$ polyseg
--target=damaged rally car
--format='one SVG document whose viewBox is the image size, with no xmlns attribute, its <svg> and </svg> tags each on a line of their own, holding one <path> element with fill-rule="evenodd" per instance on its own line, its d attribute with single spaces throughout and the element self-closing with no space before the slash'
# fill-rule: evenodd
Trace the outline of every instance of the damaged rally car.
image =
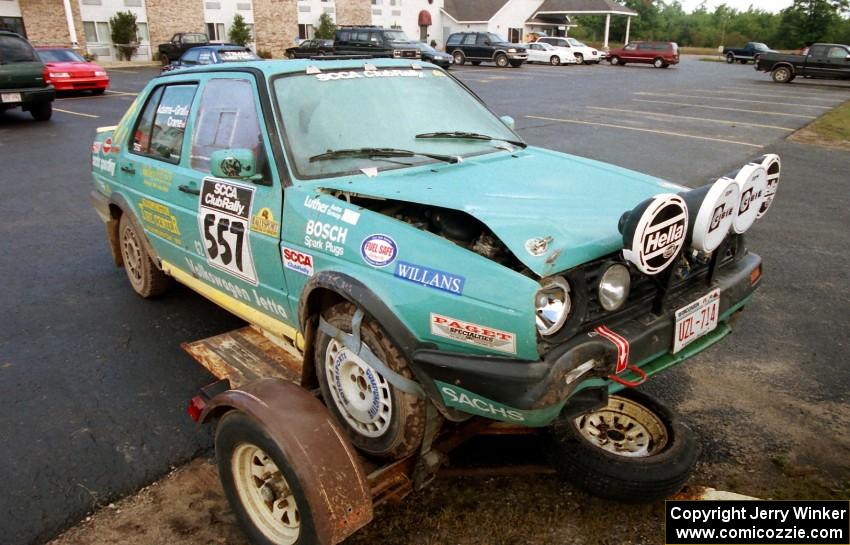
<svg viewBox="0 0 850 545">
<path fill-rule="evenodd" d="M 698 454 L 691 431 L 651 398 L 629 388 L 707 348 L 729 334 L 731 318 L 748 303 L 761 278 L 761 257 L 749 251 L 743 235 L 770 206 L 779 183 L 779 158 L 767 155 L 704 187 L 691 189 L 614 166 L 527 145 L 513 129 L 513 119 L 496 117 L 469 89 L 439 68 L 421 61 L 373 59 L 244 63 L 184 70 L 152 79 L 117 126 L 100 130 L 92 147 L 93 203 L 106 225 L 116 264 L 123 265 L 134 290 L 144 298 L 159 295 L 176 279 L 280 341 L 287 340 L 303 359 L 302 385 L 320 388 L 322 398 L 354 446 L 372 459 L 397 460 L 421 448 L 428 409 L 434 407 L 446 421 L 459 422 L 474 415 L 530 427 L 551 427 L 554 444 L 567 445 L 553 462 L 576 482 L 601 495 L 636 500 L 658 498 L 682 485 Z"/>
</svg>

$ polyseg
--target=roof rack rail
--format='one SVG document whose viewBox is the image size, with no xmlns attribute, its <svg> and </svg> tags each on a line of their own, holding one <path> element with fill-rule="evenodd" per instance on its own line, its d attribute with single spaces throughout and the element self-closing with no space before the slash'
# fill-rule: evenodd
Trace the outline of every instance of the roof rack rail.
<svg viewBox="0 0 850 545">
<path fill-rule="evenodd" d="M 337 25 L 338 30 L 339 29 L 362 28 L 371 28 L 382 29 L 385 27 L 378 25 Z"/>
<path fill-rule="evenodd" d="M 324 60 L 358 60 L 378 58 L 372 55 L 359 54 L 351 54 L 349 55 L 318 55 L 309 57 L 309 60 L 315 60 L 319 61 Z"/>
</svg>

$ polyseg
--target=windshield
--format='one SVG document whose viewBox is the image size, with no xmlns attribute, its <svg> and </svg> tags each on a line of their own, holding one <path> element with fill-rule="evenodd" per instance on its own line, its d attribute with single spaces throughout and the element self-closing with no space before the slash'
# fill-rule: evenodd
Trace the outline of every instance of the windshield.
<svg viewBox="0 0 850 545">
<path fill-rule="evenodd" d="M 71 50 L 65 49 L 47 49 L 45 50 L 36 50 L 43 62 L 47 63 L 56 62 L 86 62 L 79 54 Z"/>
<path fill-rule="evenodd" d="M 573 38 L 567 38 L 569 44 L 575 47 L 586 47 L 585 44 Z"/>
<path fill-rule="evenodd" d="M 504 43 L 508 41 L 506 40 L 499 35 L 494 33 L 488 33 L 487 35 L 487 39 L 492 43 Z"/>
<path fill-rule="evenodd" d="M 753 48 L 756 50 L 768 50 L 769 48 L 763 43 L 753 43 Z"/>
<path fill-rule="evenodd" d="M 37 62 L 39 60 L 36 56 L 34 51 L 30 45 L 22 39 L 14 36 L 0 35 L 0 63 Z"/>
<path fill-rule="evenodd" d="M 250 51 L 246 49 L 247 50 L 219 50 L 218 55 L 222 62 L 234 62 L 258 60 L 260 58 Z"/>
<path fill-rule="evenodd" d="M 410 40 L 403 31 L 399 30 L 388 30 L 384 31 L 384 35 L 388 41 L 399 42 L 409 42 Z"/>
<path fill-rule="evenodd" d="M 424 43 L 421 42 L 417 42 L 413 45 L 422 51 L 429 53 L 437 53 L 437 51 L 428 45 Z"/>
<path fill-rule="evenodd" d="M 381 169 L 396 168 L 435 161 L 431 158 L 419 156 L 400 158 L 343 157 L 332 160 L 310 162 L 310 157 L 336 150 L 367 148 L 389 148 L 409 150 L 414 152 L 460 156 L 494 152 L 507 145 L 499 141 L 443 138 L 427 139 L 415 137 L 424 133 L 460 131 L 483 134 L 501 139 L 518 140 L 517 136 L 466 90 L 440 70 L 387 69 L 368 70 L 356 69 L 310 75 L 300 74 L 275 78 L 273 85 L 276 101 L 283 127 L 284 137 L 296 175 L 302 178 L 327 177 L 356 172 L 360 169 L 370 167 Z"/>
<path fill-rule="evenodd" d="M 182 43 L 207 43 L 208 39 L 206 35 L 202 34 L 184 34 L 182 38 Z"/>
</svg>

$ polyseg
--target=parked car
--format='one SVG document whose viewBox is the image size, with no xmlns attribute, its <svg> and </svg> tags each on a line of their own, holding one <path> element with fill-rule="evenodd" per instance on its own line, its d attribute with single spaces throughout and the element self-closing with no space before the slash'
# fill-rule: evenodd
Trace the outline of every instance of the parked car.
<svg viewBox="0 0 850 545">
<path fill-rule="evenodd" d="M 446 41 L 446 52 L 453 56 L 455 64 L 463 65 L 468 61 L 477 66 L 482 62 L 493 62 L 500 67 L 519 67 L 528 59 L 527 49 L 521 45 L 508 42 L 503 38 L 495 33 L 483 32 L 458 32 L 450 35 Z"/>
<path fill-rule="evenodd" d="M 421 59 L 446 69 L 450 68 L 454 61 L 453 57 L 447 53 L 441 52 L 422 42 L 414 42 L 414 45 L 420 49 Z"/>
<path fill-rule="evenodd" d="M 325 60 L 319 70 L 306 60 L 236 63 L 228 72 L 206 65 L 152 78 L 116 127 L 100 129 L 92 145 L 93 205 L 104 224 L 115 264 L 124 267 L 130 286 L 140 297 L 155 297 L 176 280 L 249 322 L 264 349 L 285 352 L 292 366 L 231 344 L 221 350 L 242 361 L 256 378 L 277 376 L 234 391 L 226 380 L 208 405 L 193 405 L 198 419 L 222 418 L 216 444 L 223 487 L 243 527 L 253 536 L 279 536 L 288 543 L 338 542 L 369 519 L 372 507 L 354 509 L 337 491 L 362 490 L 369 503 L 372 490 L 361 473 L 338 474 L 302 452 L 323 420 L 322 438 L 338 460 L 356 460 L 352 445 L 372 458 L 392 461 L 422 453 L 401 466 L 439 467 L 439 450 L 425 458 L 443 419 L 457 423 L 476 416 L 526 427 L 543 427 L 559 421 L 558 469 L 592 491 L 619 500 L 654 501 L 679 489 L 695 466 L 698 450 L 693 432 L 655 414 L 643 395 L 622 392 L 722 341 L 761 283 L 762 259 L 748 247 L 744 235 L 769 208 L 779 185 L 779 157 L 768 154 L 705 187 L 694 189 L 604 163 L 531 146 L 458 80 L 418 60 Z M 304 441 L 282 450 L 262 422 L 289 420 L 281 430 L 301 430 L 297 422 L 314 415 Z M 320 389 L 329 417 L 312 396 L 291 415 L 279 412 L 297 388 L 279 377 Z M 305 471 L 329 478 L 327 488 L 304 488 Z M 352 530 L 319 540 L 314 533 L 334 525 Z M 604 423 L 627 417 L 629 429 L 618 435 Z M 202 347 L 212 363 L 220 352 L 212 341 Z M 641 439 L 623 435 L 635 426 Z"/>
<path fill-rule="evenodd" d="M 544 42 L 536 42 L 527 45 L 528 63 L 536 62 L 549 64 L 556 66 L 563 64 L 576 64 L 578 61 L 571 50 L 566 48 L 554 46 Z"/>
<path fill-rule="evenodd" d="M 334 44 L 335 52 L 340 55 L 365 55 L 377 58 L 382 57 L 416 59 L 420 58 L 420 49 L 406 35 L 402 30 L 377 27 L 344 27 L 336 29 Z"/>
<path fill-rule="evenodd" d="M 94 94 L 103 94 L 108 87 L 109 79 L 106 69 L 96 63 L 87 61 L 75 51 L 68 48 L 39 47 L 35 49 L 46 68 L 46 78 L 50 80 L 57 92 L 66 91 L 89 90 Z"/>
<path fill-rule="evenodd" d="M 42 121 L 50 120 L 52 113 L 52 103 L 55 97 L 55 89 L 45 77 L 45 67 L 35 50 L 27 40 L 16 33 L 0 30 L 0 111 L 18 108 L 30 113 L 35 120 Z"/>
<path fill-rule="evenodd" d="M 308 39 L 301 42 L 295 47 L 291 47 L 285 50 L 286 57 L 290 59 L 303 58 L 308 58 L 318 56 L 332 55 L 335 51 L 334 45 L 334 41 L 329 39 Z"/>
<path fill-rule="evenodd" d="M 247 47 L 235 45 L 206 45 L 192 48 L 188 50 L 176 61 L 162 68 L 162 72 L 166 72 L 177 69 L 202 65 L 262 60 Z"/>
<path fill-rule="evenodd" d="M 750 61 L 756 62 L 761 55 L 765 53 L 775 53 L 777 52 L 763 43 L 757 42 L 747 42 L 744 47 L 736 48 L 726 47 L 723 52 L 727 63 L 731 64 L 737 61 L 742 64 L 746 64 Z"/>
<path fill-rule="evenodd" d="M 558 47 L 562 47 L 571 50 L 579 63 L 588 64 L 598 64 L 606 55 L 595 48 L 588 46 L 574 38 L 568 37 L 544 37 L 537 38 L 537 43 L 546 43 Z"/>
<path fill-rule="evenodd" d="M 209 45 L 210 41 L 207 35 L 203 33 L 175 33 L 169 42 L 158 45 L 158 57 L 162 65 L 165 66 L 178 59 L 188 50 L 194 47 L 205 45 Z"/>
<path fill-rule="evenodd" d="M 666 68 L 671 65 L 679 63 L 679 52 L 678 45 L 674 42 L 641 42 L 632 42 L 619 49 L 611 50 L 608 54 L 608 60 L 611 65 L 624 65 L 628 63 L 636 63 L 651 64 L 657 68 Z"/>
<path fill-rule="evenodd" d="M 799 76 L 826 79 L 850 79 L 850 46 L 842 44 L 833 44 L 817 43 L 810 46 L 806 55 L 799 55 L 775 53 L 768 53 L 761 55 L 755 66 L 755 70 L 771 73 L 773 81 L 781 83 L 789 83 Z"/>
</svg>

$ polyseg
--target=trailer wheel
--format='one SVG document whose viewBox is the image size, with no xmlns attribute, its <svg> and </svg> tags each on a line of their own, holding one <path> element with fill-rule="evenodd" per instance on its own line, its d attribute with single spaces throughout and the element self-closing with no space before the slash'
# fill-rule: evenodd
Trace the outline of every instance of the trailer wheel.
<svg viewBox="0 0 850 545">
<path fill-rule="evenodd" d="M 700 448 L 694 432 L 670 410 L 648 395 L 632 389 L 627 389 L 610 397 L 606 407 L 567 421 L 560 420 L 543 434 L 547 454 L 560 476 L 596 496 L 631 503 L 644 503 L 663 499 L 680 490 L 691 474 L 699 456 Z"/>
<path fill-rule="evenodd" d="M 364 452 L 378 457 L 396 459 L 407 456 L 419 448 L 424 433 L 425 405 L 424 401 L 393 386 L 373 367 L 338 341 L 320 330 L 317 335 L 315 354 L 315 365 L 323 398 L 336 419 L 346 431 L 355 447 Z M 413 378 L 404 357 L 393 345 L 377 322 L 365 315 L 360 326 L 361 339 L 378 359 L 391 370 L 409 379 Z M 322 316 L 331 325 L 347 333 L 351 333 L 355 306 L 349 303 L 340 303 L 324 311 Z"/>
<path fill-rule="evenodd" d="M 299 478 L 295 473 L 283 452 L 256 420 L 239 411 L 231 411 L 222 418 L 216 430 L 215 445 L 218 468 L 224 492 L 242 527 L 252 543 L 263 545 L 287 545 L 312 544 L 317 542 L 312 513 Z"/>
</svg>

